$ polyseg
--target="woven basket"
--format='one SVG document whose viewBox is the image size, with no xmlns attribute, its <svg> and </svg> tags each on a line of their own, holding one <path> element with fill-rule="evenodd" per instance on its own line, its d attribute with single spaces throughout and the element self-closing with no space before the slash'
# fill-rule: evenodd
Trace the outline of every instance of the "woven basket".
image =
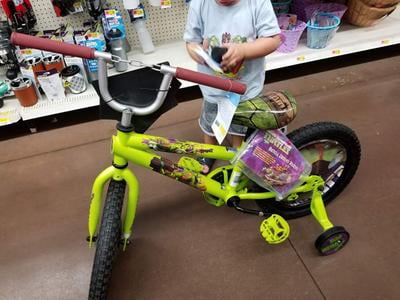
<svg viewBox="0 0 400 300">
<path fill-rule="evenodd" d="M 361 0 L 367 5 L 373 7 L 381 8 L 392 7 L 400 3 L 400 0 Z"/>
<path fill-rule="evenodd" d="M 349 0 L 347 6 L 348 4 L 348 9 L 346 14 L 346 18 L 349 23 L 354 25 L 361 26 L 370 26 L 375 24 L 379 22 L 383 18 L 390 14 L 396 9 L 396 5 L 389 7 L 385 8 L 381 8 L 373 7 L 367 5 L 360 0 Z"/>
</svg>

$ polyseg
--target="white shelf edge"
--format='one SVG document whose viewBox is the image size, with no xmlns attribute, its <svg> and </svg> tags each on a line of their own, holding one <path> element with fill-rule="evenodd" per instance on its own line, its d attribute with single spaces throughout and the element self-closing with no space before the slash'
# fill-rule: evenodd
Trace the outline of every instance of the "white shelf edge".
<svg viewBox="0 0 400 300">
<path fill-rule="evenodd" d="M 89 85 L 87 91 L 81 94 L 68 94 L 66 99 L 62 100 L 52 101 L 44 100 L 40 100 L 36 105 L 29 107 L 22 107 L 20 113 L 22 120 L 29 120 L 42 117 L 61 113 L 95 106 L 99 106 L 100 100 L 94 88 Z"/>
<path fill-rule="evenodd" d="M 4 126 L 18 122 L 21 118 L 20 113 L 20 106 L 17 100 L 12 100 L 4 99 L 4 105 L 0 110 L 0 126 Z"/>
</svg>

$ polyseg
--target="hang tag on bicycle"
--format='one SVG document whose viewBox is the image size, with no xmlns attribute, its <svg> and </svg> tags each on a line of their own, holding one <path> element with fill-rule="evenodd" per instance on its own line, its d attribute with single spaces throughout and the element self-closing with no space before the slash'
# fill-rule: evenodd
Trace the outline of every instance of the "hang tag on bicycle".
<svg viewBox="0 0 400 300">
<path fill-rule="evenodd" d="M 268 131 L 256 131 L 246 142 L 246 146 L 241 148 L 233 162 L 240 161 L 243 166 L 242 170 L 245 175 L 262 187 L 276 193 L 278 199 L 282 199 L 288 195 L 292 189 L 302 184 L 304 178 L 310 174 L 311 170 L 311 166 L 302 154 L 288 138 L 279 130 L 272 130 Z"/>
<path fill-rule="evenodd" d="M 240 95 L 233 93 L 227 93 L 225 97 L 221 97 L 217 99 L 218 101 L 218 110 L 216 118 L 211 126 L 217 140 L 221 145 L 227 134 L 237 107 L 240 101 Z"/>
</svg>

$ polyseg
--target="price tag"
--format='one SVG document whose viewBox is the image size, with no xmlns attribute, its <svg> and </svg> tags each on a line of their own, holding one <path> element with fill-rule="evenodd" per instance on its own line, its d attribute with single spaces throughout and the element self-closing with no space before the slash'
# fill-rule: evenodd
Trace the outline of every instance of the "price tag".
<svg viewBox="0 0 400 300">
<path fill-rule="evenodd" d="M 297 61 L 305 61 L 306 59 L 307 58 L 303 55 L 297 57 Z"/>
<path fill-rule="evenodd" d="M 132 14 L 133 18 L 143 18 L 145 14 L 144 13 L 144 9 L 140 7 L 137 8 L 132 10 Z"/>
<path fill-rule="evenodd" d="M 172 6 L 172 1 L 170 0 L 161 0 L 161 7 L 162 9 L 171 8 Z"/>
<path fill-rule="evenodd" d="M 382 39 L 381 44 L 385 45 L 389 45 L 390 44 L 390 40 L 386 39 L 387 40 L 383 40 Z"/>
<path fill-rule="evenodd" d="M 337 55 L 341 54 L 341 50 L 339 49 L 336 49 L 332 50 L 332 52 L 333 55 Z"/>
<path fill-rule="evenodd" d="M 218 101 L 218 110 L 216 118 L 211 127 L 214 133 L 216 138 L 221 145 L 227 134 L 237 107 L 240 101 L 240 95 L 232 93 L 227 93 L 225 97 L 221 97 Z"/>
<path fill-rule="evenodd" d="M 116 10 L 112 9 L 110 10 L 105 10 L 105 16 L 107 17 L 111 16 L 115 16 L 116 14 Z"/>
<path fill-rule="evenodd" d="M 30 49 L 22 49 L 21 52 L 21 54 L 28 55 L 32 54 L 32 50 Z"/>
</svg>

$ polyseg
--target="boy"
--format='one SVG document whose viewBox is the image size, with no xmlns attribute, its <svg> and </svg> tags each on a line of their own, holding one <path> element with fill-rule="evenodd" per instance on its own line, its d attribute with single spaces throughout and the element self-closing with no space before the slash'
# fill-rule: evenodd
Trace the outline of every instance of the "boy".
<svg viewBox="0 0 400 300">
<path fill-rule="evenodd" d="M 222 57 L 221 67 L 225 73 L 221 76 L 226 76 L 247 84 L 246 94 L 241 96 L 240 102 L 257 97 L 262 92 L 265 76 L 265 56 L 273 52 L 280 45 L 279 28 L 270 0 L 191 0 L 187 23 L 184 34 L 184 38 L 189 55 L 198 63 L 198 71 L 215 75 L 211 69 L 206 66 L 204 62 L 193 50 L 194 45 L 200 45 L 207 51 L 215 47 L 226 47 L 227 51 Z M 218 108 L 218 98 L 224 97 L 227 92 L 204 86 L 200 86 L 204 98 L 202 111 L 199 121 L 200 127 L 204 133 L 204 142 L 208 144 L 217 144 L 211 126 L 217 114 Z M 232 147 L 239 147 L 243 141 L 247 128 L 239 125 L 231 125 L 229 132 L 232 138 Z M 211 168 L 214 160 L 202 158 L 201 162 Z"/>
</svg>

